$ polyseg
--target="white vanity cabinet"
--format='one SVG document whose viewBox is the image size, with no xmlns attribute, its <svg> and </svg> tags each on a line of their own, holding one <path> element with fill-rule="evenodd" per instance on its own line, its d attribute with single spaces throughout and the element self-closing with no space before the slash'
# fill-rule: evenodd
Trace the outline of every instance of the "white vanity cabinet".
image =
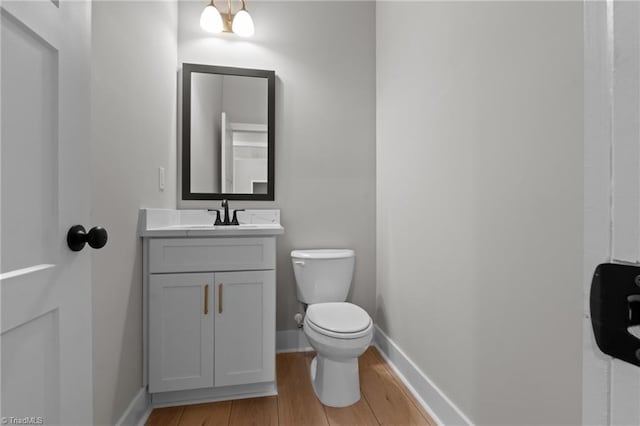
<svg viewBox="0 0 640 426">
<path fill-rule="evenodd" d="M 161 392 L 275 381 L 275 270 L 253 271 L 207 273 L 151 274 L 149 278 L 149 393 Z"/>
<path fill-rule="evenodd" d="M 269 225 L 262 228 L 241 228 L 237 230 L 183 231 L 176 227 L 156 228 L 140 231 L 143 238 L 144 292 L 144 338 L 145 382 L 154 403 L 167 404 L 275 394 L 275 306 L 276 278 L 275 237 L 283 232 L 282 227 Z"/>
</svg>

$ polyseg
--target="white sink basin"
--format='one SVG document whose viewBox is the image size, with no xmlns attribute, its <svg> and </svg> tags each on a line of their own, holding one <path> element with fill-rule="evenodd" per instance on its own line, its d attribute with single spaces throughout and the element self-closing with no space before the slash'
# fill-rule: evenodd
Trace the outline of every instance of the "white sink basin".
<svg viewBox="0 0 640 426">
<path fill-rule="evenodd" d="M 219 225 L 217 226 L 213 225 L 205 224 L 203 225 L 176 225 L 169 227 L 172 229 L 197 230 L 223 230 L 227 229 L 231 230 L 246 229 L 277 229 L 282 226 L 278 224 L 251 224 L 229 225 Z"/>
<path fill-rule="evenodd" d="M 206 224 L 208 225 L 174 225 L 169 227 L 172 229 L 190 229 L 188 230 L 195 229 L 215 229 L 214 225 L 210 225 Z"/>
</svg>

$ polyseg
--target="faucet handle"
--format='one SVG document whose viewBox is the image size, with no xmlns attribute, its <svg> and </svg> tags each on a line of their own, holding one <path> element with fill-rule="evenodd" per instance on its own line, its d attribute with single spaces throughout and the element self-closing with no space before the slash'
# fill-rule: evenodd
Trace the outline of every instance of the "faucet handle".
<svg viewBox="0 0 640 426">
<path fill-rule="evenodd" d="M 235 209 L 233 213 L 233 217 L 232 220 L 231 225 L 239 225 L 239 223 L 237 217 L 237 212 L 241 211 L 245 211 L 245 209 Z"/>
<path fill-rule="evenodd" d="M 214 224 L 214 226 L 219 226 L 223 224 L 220 214 L 220 210 L 216 209 L 209 209 L 207 210 L 211 212 L 215 211 L 216 213 L 216 218 Z"/>
</svg>

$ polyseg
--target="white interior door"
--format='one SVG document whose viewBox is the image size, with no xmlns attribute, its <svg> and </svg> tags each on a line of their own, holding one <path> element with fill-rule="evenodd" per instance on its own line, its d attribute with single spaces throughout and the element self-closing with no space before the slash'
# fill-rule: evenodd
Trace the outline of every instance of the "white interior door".
<svg viewBox="0 0 640 426">
<path fill-rule="evenodd" d="M 90 2 L 75 0 L 0 1 L 1 143 L 0 147 L 1 223 L 0 230 L 1 382 L 0 413 L 11 424 L 11 417 L 50 424 L 92 424 L 92 327 L 90 254 L 87 249 L 79 253 L 70 251 L 66 244 L 67 230 L 74 224 L 89 225 L 89 154 Z"/>
<path fill-rule="evenodd" d="M 585 12 L 585 196 L 584 203 L 585 221 L 584 284 L 585 310 L 583 332 L 583 423 L 602 425 L 640 425 L 640 368 L 605 355 L 596 347 L 590 322 L 589 293 L 592 275 L 597 264 L 605 262 L 640 262 L 640 2 L 610 1 L 584 2 Z"/>
</svg>

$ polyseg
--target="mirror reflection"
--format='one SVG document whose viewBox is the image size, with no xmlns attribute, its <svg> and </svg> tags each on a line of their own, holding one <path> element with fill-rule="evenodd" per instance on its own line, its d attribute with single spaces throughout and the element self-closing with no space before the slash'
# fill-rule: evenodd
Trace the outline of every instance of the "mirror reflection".
<svg viewBox="0 0 640 426">
<path fill-rule="evenodd" d="M 234 193 L 267 194 L 267 150 L 268 146 L 267 129 L 267 79 L 262 78 L 200 73 L 192 73 L 191 117 L 191 192 L 204 193 Z"/>
<path fill-rule="evenodd" d="M 273 133 L 275 72 L 269 71 L 189 64 L 183 64 L 184 79 L 183 92 L 183 146 L 183 199 L 218 199 L 222 198 L 237 199 L 273 200 Z"/>
</svg>

